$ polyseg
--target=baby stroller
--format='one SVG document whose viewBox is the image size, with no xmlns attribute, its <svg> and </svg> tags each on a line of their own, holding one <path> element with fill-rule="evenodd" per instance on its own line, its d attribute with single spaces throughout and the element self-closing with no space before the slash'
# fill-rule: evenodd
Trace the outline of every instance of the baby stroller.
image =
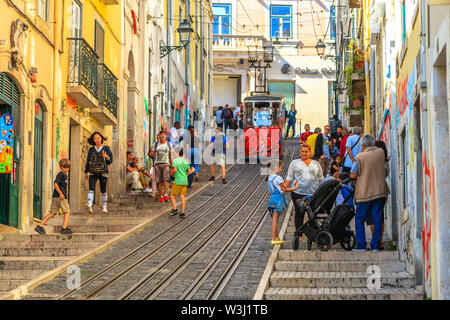
<svg viewBox="0 0 450 320">
<path fill-rule="evenodd" d="M 339 241 L 342 248 L 349 251 L 355 247 L 356 243 L 354 232 L 346 228 L 355 215 L 355 212 L 353 208 L 345 204 L 348 201 L 351 194 L 344 200 L 343 204 L 333 207 L 336 198 L 343 185 L 347 183 L 349 179 L 344 180 L 341 184 L 336 178 L 329 177 L 320 183 L 318 188 L 311 197 L 304 198 L 302 209 L 308 214 L 308 220 L 294 232 L 293 243 L 293 249 L 297 250 L 299 246 L 298 234 L 303 232 L 307 237 L 307 249 L 310 250 L 314 241 L 319 250 L 323 251 L 327 251 Z"/>
</svg>

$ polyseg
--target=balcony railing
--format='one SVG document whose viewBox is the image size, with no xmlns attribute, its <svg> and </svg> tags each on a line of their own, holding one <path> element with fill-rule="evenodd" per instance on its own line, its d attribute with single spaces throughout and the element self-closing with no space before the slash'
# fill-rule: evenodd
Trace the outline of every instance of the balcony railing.
<svg viewBox="0 0 450 320">
<path fill-rule="evenodd" d="M 102 63 L 103 64 L 98 64 L 99 86 L 98 88 L 99 102 L 100 105 L 106 108 L 117 118 L 117 79 L 111 71 L 106 65 Z"/>
<path fill-rule="evenodd" d="M 69 38 L 69 50 L 70 54 L 69 61 L 69 72 L 68 83 L 74 85 L 82 85 L 97 99 L 98 79 L 98 56 L 85 40 L 81 38 Z"/>
<path fill-rule="evenodd" d="M 228 50 L 247 51 L 249 47 L 252 48 L 259 48 L 263 51 L 263 40 L 264 40 L 262 36 L 254 36 L 232 35 L 213 35 L 213 50 Z"/>
</svg>

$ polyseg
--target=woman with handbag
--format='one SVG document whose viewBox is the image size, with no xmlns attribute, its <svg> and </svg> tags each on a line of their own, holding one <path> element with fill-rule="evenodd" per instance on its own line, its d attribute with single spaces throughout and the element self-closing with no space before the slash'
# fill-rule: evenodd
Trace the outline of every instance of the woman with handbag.
<svg viewBox="0 0 450 320">
<path fill-rule="evenodd" d="M 89 183 L 88 203 L 87 205 L 89 213 L 92 213 L 92 206 L 94 198 L 95 187 L 98 179 L 100 184 L 100 188 L 102 195 L 102 212 L 107 214 L 107 196 L 106 187 L 108 179 L 108 166 L 113 162 L 113 156 L 109 147 L 103 145 L 103 142 L 108 140 L 96 131 L 88 139 L 88 143 L 93 146 L 89 149 L 85 169 L 85 176 Z"/>
</svg>

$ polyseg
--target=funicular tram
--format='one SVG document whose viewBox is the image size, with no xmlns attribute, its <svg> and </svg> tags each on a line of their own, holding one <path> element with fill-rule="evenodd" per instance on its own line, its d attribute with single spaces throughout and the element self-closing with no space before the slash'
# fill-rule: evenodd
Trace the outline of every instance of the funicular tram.
<svg viewBox="0 0 450 320">
<path fill-rule="evenodd" d="M 283 135 L 282 131 L 285 121 L 285 100 L 283 96 L 277 95 L 255 94 L 244 99 L 245 108 L 243 118 L 244 122 L 245 156 L 246 159 L 253 158 L 268 158 L 276 154 L 277 150 L 280 158 L 282 157 L 282 139 Z"/>
</svg>

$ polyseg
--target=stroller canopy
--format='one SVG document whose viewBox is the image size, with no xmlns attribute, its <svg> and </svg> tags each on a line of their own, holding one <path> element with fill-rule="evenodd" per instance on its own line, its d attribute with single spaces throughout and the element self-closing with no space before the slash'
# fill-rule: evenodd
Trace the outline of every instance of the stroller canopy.
<svg viewBox="0 0 450 320">
<path fill-rule="evenodd" d="M 319 212 L 324 212 L 329 214 L 335 202 L 337 196 L 339 192 L 340 188 L 335 188 L 340 185 L 340 182 L 336 179 L 332 177 L 327 177 L 319 184 L 318 189 L 314 193 L 311 198 L 310 206 L 313 212 L 317 210 L 318 208 L 322 207 Z M 330 197 L 327 199 L 328 195 Z"/>
</svg>

